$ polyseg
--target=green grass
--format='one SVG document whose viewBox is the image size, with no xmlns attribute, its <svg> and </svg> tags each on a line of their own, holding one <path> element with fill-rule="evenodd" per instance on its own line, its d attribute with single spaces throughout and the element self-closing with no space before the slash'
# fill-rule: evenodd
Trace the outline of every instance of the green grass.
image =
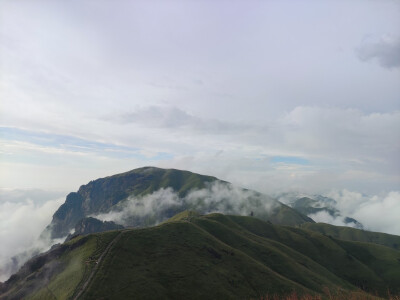
<svg viewBox="0 0 400 300">
<path fill-rule="evenodd" d="M 145 299 L 165 298 L 176 299 L 217 299 L 255 297 L 261 293 L 273 290 L 278 292 L 295 290 L 306 291 L 306 289 L 276 273 L 266 266 L 242 252 L 235 249 L 223 243 L 207 232 L 195 225 L 188 222 L 175 222 L 151 228 L 126 232 L 115 247 L 111 255 L 107 257 L 98 273 L 90 291 L 85 295 L 86 299 L 96 299 L 100 297 L 107 299 L 126 299 L 130 298 Z"/>
<path fill-rule="evenodd" d="M 351 241 L 356 241 L 379 244 L 399 250 L 400 250 L 400 236 L 393 235 L 384 233 L 372 232 L 353 228 L 341 226 L 336 226 L 328 224 L 322 223 L 304 223 L 299 227 L 309 230 L 321 233 L 322 234 L 331 236 L 339 239 Z"/>
<path fill-rule="evenodd" d="M 56 249 L 31 260 L 17 273 L 18 277 L 13 283 L 7 294 L 0 295 L 0 299 L 69 299 L 83 281 L 89 274 L 93 266 L 93 263 L 86 264 L 85 261 L 90 257 L 94 260 L 98 258 L 110 241 L 118 232 L 105 232 L 107 233 L 98 234 L 82 237 L 82 236 L 75 238 Z"/>
<path fill-rule="evenodd" d="M 393 249 L 376 245 L 344 242 L 320 234 L 297 228 L 275 225 L 249 217 L 227 216 L 216 214 L 197 216 L 185 211 L 159 226 L 126 232 L 105 261 L 86 296 L 87 300 L 100 298 L 109 299 L 140 298 L 201 299 L 250 298 L 270 294 L 284 295 L 296 291 L 297 295 L 324 295 L 326 290 L 341 290 L 354 294 L 368 296 L 360 289 L 386 296 L 388 288 L 394 291 L 398 283 L 397 275 L 400 269 L 397 263 L 400 253 Z M 375 260 L 367 260 L 356 256 L 366 250 Z"/>
<path fill-rule="evenodd" d="M 104 258 L 82 299 L 276 299 L 275 296 L 284 299 L 366 299 L 390 298 L 400 293 L 400 251 L 378 244 L 346 241 L 297 227 L 280 226 L 251 217 L 229 216 L 214 214 L 203 216 L 186 211 L 155 227 L 123 231 Z M 84 264 L 89 256 L 98 257 L 116 235 L 115 231 L 73 239 L 64 246 L 66 250 L 58 257 L 49 260 L 46 264 L 59 263 L 62 267 L 50 278 L 49 283 L 31 293 L 30 299 L 67 299 L 74 295 L 89 274 L 90 268 Z M 22 300 L 20 291 L 32 290 L 32 284 L 38 282 L 38 274 L 46 268 L 45 264 L 31 274 L 26 270 L 9 290 L 8 294 Z"/>
</svg>

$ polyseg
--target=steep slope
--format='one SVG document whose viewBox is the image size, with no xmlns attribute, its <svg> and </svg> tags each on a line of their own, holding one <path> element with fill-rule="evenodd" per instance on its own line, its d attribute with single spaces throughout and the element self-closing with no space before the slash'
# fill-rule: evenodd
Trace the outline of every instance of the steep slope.
<svg viewBox="0 0 400 300">
<path fill-rule="evenodd" d="M 106 222 L 108 221 L 103 222 L 95 218 L 91 217 L 87 217 L 82 219 L 75 225 L 74 232 L 74 234 L 70 234 L 67 238 L 67 240 L 69 240 L 79 235 L 86 235 L 92 233 L 102 232 L 107 231 L 123 229 L 124 227 L 113 222 Z"/>
<path fill-rule="evenodd" d="M 230 216 L 215 214 L 203 216 L 190 212 L 184 212 L 156 227 L 100 233 L 76 238 L 29 262 L 1 288 L 0 299 L 7 299 L 40 299 L 72 299 L 81 292 L 81 299 L 206 299 L 243 299 L 258 298 L 262 295 L 271 294 L 281 295 L 291 293 L 324 294 L 327 290 L 358 291 L 361 298 L 367 299 L 365 292 L 387 296 L 388 290 L 393 294 L 400 294 L 400 251 L 376 244 L 343 241 L 304 229 L 271 224 L 252 217 Z M 60 283 L 68 281 L 65 285 Z"/>
<path fill-rule="evenodd" d="M 78 237 L 61 245 L 57 245 L 47 252 L 39 255 L 31 259 L 15 274 L 0 287 L 0 299 L 67 299 L 71 298 L 84 279 L 88 277 L 95 264 L 95 263 L 109 243 L 114 239 L 118 232 L 105 232 L 101 234 Z"/>
<path fill-rule="evenodd" d="M 242 189 L 233 190 L 228 183 L 214 177 L 201 175 L 186 171 L 171 169 L 163 169 L 151 167 L 145 167 L 128 172 L 92 181 L 80 187 L 78 192 L 71 193 L 67 196 L 66 200 L 55 213 L 51 223 L 47 228 L 53 238 L 65 237 L 82 218 L 95 215 L 124 210 L 128 202 L 133 198 L 137 200 L 134 205 L 136 212 L 146 206 L 146 195 L 152 195 L 160 191 L 173 191 L 179 199 L 175 205 L 164 205 L 163 209 L 159 209 L 166 200 L 161 199 L 158 207 L 148 209 L 146 214 L 137 214 L 131 217 L 127 216 L 123 225 L 130 226 L 149 226 L 154 225 L 186 209 L 196 210 L 202 213 L 213 211 L 224 212 L 223 205 L 227 210 L 235 206 L 236 210 L 231 212 L 249 216 L 250 212 L 244 209 L 245 204 L 230 203 L 229 194 L 217 201 L 209 202 L 215 193 L 223 197 L 227 190 L 234 196 L 241 192 L 250 200 L 242 199 L 242 201 L 250 203 L 254 209 L 255 216 L 279 224 L 295 225 L 313 221 L 295 210 L 277 201 L 259 193 Z M 193 192 L 207 189 L 206 193 L 197 193 L 194 198 Z M 219 190 L 225 188 L 224 193 Z M 122 220 L 113 220 L 117 223 Z"/>
<path fill-rule="evenodd" d="M 131 196 L 140 196 L 149 194 L 162 188 L 170 187 L 181 196 L 183 196 L 192 189 L 199 189 L 204 188 L 206 183 L 218 180 L 214 177 L 201 175 L 189 172 L 172 169 L 167 170 L 151 167 L 145 167 L 108 177 L 98 179 L 90 182 L 86 185 L 82 185 L 77 192 L 73 192 L 68 195 L 64 204 L 55 212 L 51 223 L 48 228 L 51 232 L 52 238 L 58 238 L 67 235 L 77 222 L 84 217 L 97 213 L 108 212 L 115 205 Z"/>
</svg>

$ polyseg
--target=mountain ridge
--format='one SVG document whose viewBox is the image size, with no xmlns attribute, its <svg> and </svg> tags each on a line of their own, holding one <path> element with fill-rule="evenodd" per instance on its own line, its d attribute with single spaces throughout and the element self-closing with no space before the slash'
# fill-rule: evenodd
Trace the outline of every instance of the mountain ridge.
<svg viewBox="0 0 400 300">
<path fill-rule="evenodd" d="M 157 298 L 182 299 L 227 299 L 258 298 L 262 295 L 285 295 L 294 291 L 300 295 L 326 295 L 326 291 L 340 291 L 344 293 L 357 293 L 364 299 L 372 298 L 376 293 L 385 298 L 388 290 L 394 295 L 400 293 L 400 251 L 376 244 L 345 241 L 297 227 L 277 225 L 247 216 L 234 216 L 218 214 L 200 215 L 196 213 L 184 212 L 170 220 L 154 227 L 118 230 L 79 236 L 28 262 L 0 288 L 0 299 L 20 299 L 26 296 L 30 299 L 74 298 L 89 277 L 94 267 L 98 266 L 93 278 L 81 294 L 84 299 L 126 299 L 130 298 L 151 299 Z M 106 248 L 110 251 L 99 261 Z M 112 247 L 108 245 L 119 235 Z"/>
<path fill-rule="evenodd" d="M 126 172 L 90 181 L 87 185 L 81 185 L 77 192 L 73 192 L 67 195 L 66 200 L 54 214 L 51 223 L 46 229 L 52 238 L 59 238 L 68 235 L 78 222 L 83 218 L 100 214 L 106 214 L 112 211 L 122 210 L 121 206 L 129 200 L 136 197 L 141 199 L 163 189 L 168 189 L 177 194 L 178 199 L 183 199 L 195 191 L 209 188 L 213 183 L 229 189 L 230 183 L 211 176 L 201 175 L 188 171 L 173 169 L 164 169 L 153 167 L 143 167 Z M 312 219 L 273 199 L 254 191 L 239 188 L 239 192 L 250 194 L 249 198 L 258 198 L 251 202 L 262 207 L 263 202 L 271 204 L 271 209 L 263 208 L 266 212 L 260 217 L 279 224 L 296 225 L 306 222 L 313 222 Z M 205 198 L 199 194 L 198 199 L 176 205 L 174 209 L 166 209 L 157 216 L 161 221 L 171 217 L 176 214 L 187 209 L 212 209 L 203 204 Z M 158 220 L 153 220 L 154 216 L 149 215 L 148 218 L 131 218 L 129 226 L 155 225 Z M 224 199 L 227 206 L 231 206 L 228 199 Z M 218 210 L 220 203 L 214 203 Z M 208 211 L 200 211 L 204 213 Z"/>
</svg>

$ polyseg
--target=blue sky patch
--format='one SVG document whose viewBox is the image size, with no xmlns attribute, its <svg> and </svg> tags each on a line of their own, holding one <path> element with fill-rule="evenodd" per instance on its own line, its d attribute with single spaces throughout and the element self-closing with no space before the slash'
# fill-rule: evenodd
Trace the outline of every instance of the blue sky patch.
<svg viewBox="0 0 400 300">
<path fill-rule="evenodd" d="M 301 165 L 309 165 L 310 163 L 308 160 L 300 157 L 290 156 L 275 156 L 271 158 L 271 162 L 274 163 L 294 164 Z"/>
<path fill-rule="evenodd" d="M 145 161 L 154 160 L 164 160 L 173 158 L 173 155 L 165 152 L 158 152 L 151 156 L 150 157 L 142 154 L 140 148 L 119 145 L 108 143 L 104 143 L 93 141 L 71 136 L 32 131 L 10 127 L 0 127 L 0 139 L 11 141 L 16 141 L 25 142 L 44 147 L 49 147 L 67 150 L 73 152 L 93 153 L 107 157 L 122 158 L 134 158 Z"/>
</svg>

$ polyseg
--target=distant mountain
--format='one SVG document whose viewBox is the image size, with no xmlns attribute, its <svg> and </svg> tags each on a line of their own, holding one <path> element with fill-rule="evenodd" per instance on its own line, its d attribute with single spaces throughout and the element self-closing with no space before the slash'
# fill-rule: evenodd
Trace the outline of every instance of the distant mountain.
<svg viewBox="0 0 400 300">
<path fill-rule="evenodd" d="M 163 169 L 152 167 L 144 167 L 120 174 L 92 181 L 80 187 L 78 191 L 70 193 L 67 197 L 65 203 L 60 206 L 53 216 L 51 224 L 45 230 L 50 233 L 52 238 L 59 238 L 68 235 L 78 222 L 82 219 L 90 216 L 95 217 L 100 214 L 104 215 L 111 212 L 120 212 L 125 210 L 125 225 L 138 227 L 154 225 L 182 211 L 189 209 L 195 210 L 201 213 L 205 213 L 214 211 L 223 212 L 227 211 L 236 214 L 252 214 L 257 217 L 279 224 L 296 225 L 306 222 L 314 222 L 310 218 L 287 206 L 265 195 L 243 189 L 233 189 L 230 184 L 214 177 L 201 175 L 190 172 L 173 169 Z M 157 200 L 161 203 L 156 207 L 146 208 L 155 196 L 151 199 L 146 198 L 159 192 L 175 193 L 174 203 L 170 204 L 163 193 Z M 134 197 L 134 208 L 130 208 L 132 214 L 127 216 L 128 209 L 124 209 L 130 202 Z M 218 201 L 212 199 L 217 193 L 219 196 Z M 114 222 L 118 223 L 122 221 L 115 218 Z M 136 213 L 147 208 L 146 212 Z M 240 197 L 233 202 L 233 197 Z M 206 192 L 193 193 L 202 190 Z M 243 194 L 242 198 L 237 195 Z"/>
<path fill-rule="evenodd" d="M 360 229 L 364 228 L 362 224 L 353 218 L 346 216 L 342 216 L 341 212 L 336 208 L 336 201 L 333 199 L 319 195 L 313 196 L 293 197 L 290 201 L 288 205 L 303 214 L 312 217 L 312 215 L 322 212 L 325 212 L 334 218 L 338 218 L 346 225 Z"/>
<path fill-rule="evenodd" d="M 0 287 L 0 299 L 95 299 L 259 299 L 267 294 L 280 296 L 292 293 L 324 296 L 327 300 L 338 294 L 334 299 L 346 299 L 349 292 L 356 296 L 351 299 L 372 299 L 376 296 L 387 297 L 389 292 L 393 295 L 400 294 L 400 250 L 372 243 L 346 241 L 301 228 L 276 225 L 253 217 L 229 216 L 220 214 L 200 215 L 194 212 L 184 211 L 158 226 L 139 229 L 127 229 L 80 236 L 30 260 L 21 269 Z"/>
</svg>

